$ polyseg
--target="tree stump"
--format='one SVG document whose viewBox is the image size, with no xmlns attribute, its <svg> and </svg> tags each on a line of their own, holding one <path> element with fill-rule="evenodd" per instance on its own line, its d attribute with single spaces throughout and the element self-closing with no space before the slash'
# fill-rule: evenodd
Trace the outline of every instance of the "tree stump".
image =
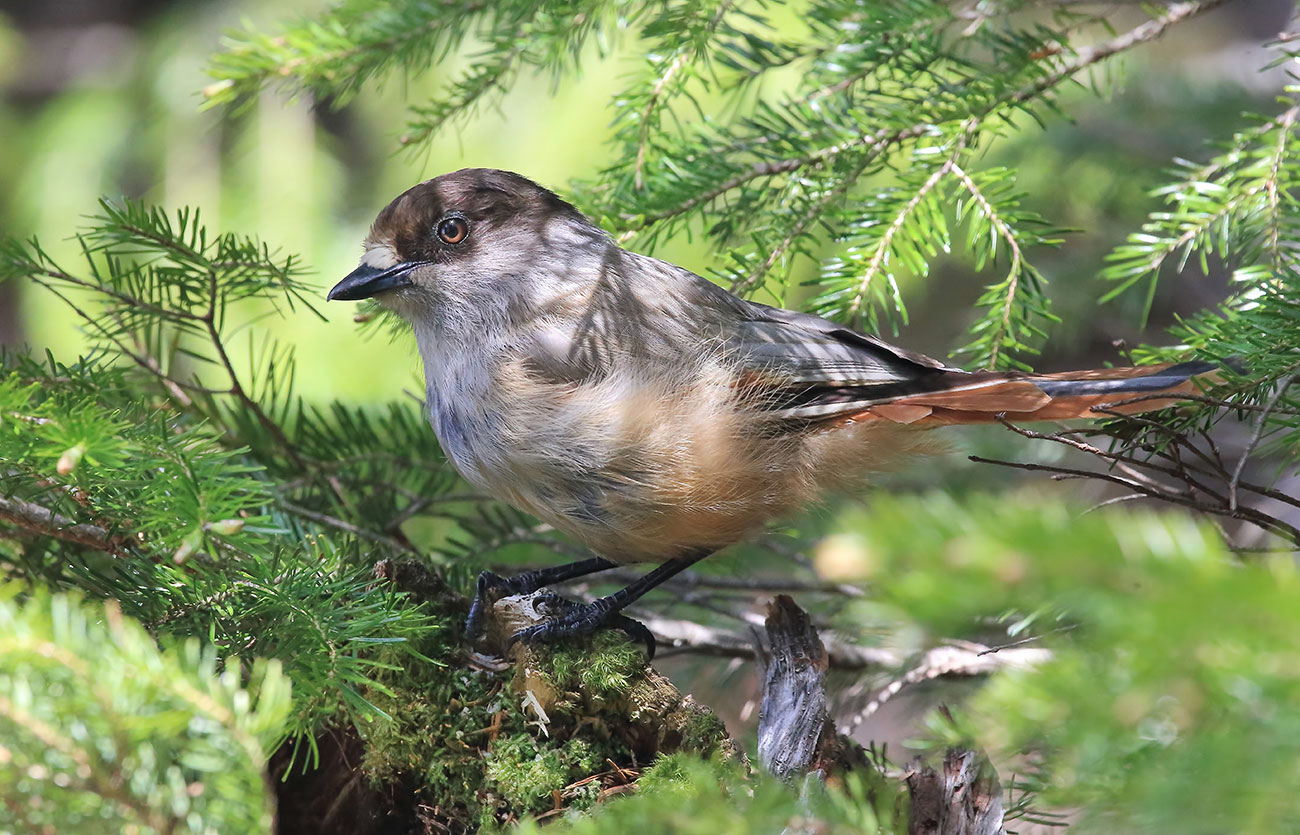
<svg viewBox="0 0 1300 835">
<path fill-rule="evenodd" d="M 837 732 L 830 717 L 825 682 L 828 656 L 809 617 L 789 596 L 779 595 L 769 606 L 764 630 L 757 635 L 763 683 L 758 734 L 759 761 L 772 773 L 785 781 L 815 775 L 823 781 L 834 772 L 860 768 L 875 768 L 859 745 Z M 908 835 L 1005 835 L 1000 784 L 988 761 L 970 750 L 948 749 L 940 771 L 927 767 L 917 767 L 904 778 L 911 800 Z"/>
</svg>

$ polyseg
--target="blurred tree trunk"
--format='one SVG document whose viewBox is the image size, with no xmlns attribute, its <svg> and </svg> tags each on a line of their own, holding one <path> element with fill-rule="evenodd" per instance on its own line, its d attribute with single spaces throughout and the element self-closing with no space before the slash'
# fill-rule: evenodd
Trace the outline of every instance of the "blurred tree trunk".
<svg viewBox="0 0 1300 835">
<path fill-rule="evenodd" d="M 25 57 L 22 67 L 0 89 L 0 98 L 33 111 L 60 94 L 77 76 L 78 49 L 74 48 L 86 32 L 94 27 L 111 26 L 134 28 L 166 7 L 179 4 L 180 0 L 65 0 L 55 3 L 37 3 L 24 0 L 0 0 L 0 13 L 29 43 L 29 48 L 22 51 Z M 20 314 L 18 285 L 12 283 L 0 286 L 0 347 L 22 346 L 26 336 Z M 0 203 L 0 221 L 13 214 L 13 206 Z M 31 230 L 19 228 L 20 237 Z"/>
<path fill-rule="evenodd" d="M 16 347 L 22 342 L 23 336 L 19 314 L 18 284 L 14 283 L 0 284 L 0 347 Z"/>
</svg>

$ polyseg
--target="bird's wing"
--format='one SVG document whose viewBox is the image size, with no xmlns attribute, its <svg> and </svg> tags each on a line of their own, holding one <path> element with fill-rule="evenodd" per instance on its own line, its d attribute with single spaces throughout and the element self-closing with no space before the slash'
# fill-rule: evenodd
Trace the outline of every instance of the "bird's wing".
<svg viewBox="0 0 1300 835">
<path fill-rule="evenodd" d="M 727 345 L 742 367 L 742 384 L 754 394 L 753 401 L 775 418 L 818 419 L 859 411 L 871 405 L 949 387 L 953 377 L 966 374 L 929 357 L 892 346 L 872 336 L 857 333 L 820 317 L 743 301 L 726 334 Z"/>
<path fill-rule="evenodd" d="M 1091 407 L 1138 395 L 1169 393 L 1170 401 L 1148 400 L 1134 405 L 1130 411 L 1158 408 L 1195 388 L 1190 378 L 1214 371 L 1215 365 L 1200 363 L 1045 374 L 982 371 L 967 372 L 811 315 L 742 300 L 693 273 L 662 261 L 617 250 L 616 267 L 602 273 L 602 284 L 529 330 L 515 350 L 528 372 L 556 384 L 573 385 L 621 373 L 630 361 L 640 366 L 680 369 L 684 357 L 705 356 L 719 343 L 736 371 L 736 384 L 748 401 L 775 419 L 819 422 L 875 418 L 911 424 L 987 422 L 1003 415 L 1016 421 L 1091 416 Z"/>
<path fill-rule="evenodd" d="M 773 417 L 813 421 L 874 418 L 909 424 L 979 423 L 1005 417 L 1012 420 L 1049 420 L 1094 416 L 1093 407 L 1139 396 L 1168 393 L 1169 399 L 1145 400 L 1119 405 L 1119 411 L 1134 412 L 1160 408 L 1195 390 L 1194 378 L 1214 374 L 1216 365 L 1202 362 L 1044 374 L 984 371 L 966 372 L 810 315 L 744 302 L 747 315 L 733 327 L 735 348 L 742 361 L 742 380 L 757 392 L 753 400 Z"/>
<path fill-rule="evenodd" d="M 792 382 L 833 383 L 841 385 L 869 385 L 900 382 L 933 375 L 937 371 L 957 371 L 935 359 L 891 345 L 875 337 L 858 333 L 820 317 L 752 302 L 744 302 L 745 317 L 738 322 L 735 337 L 740 348 L 758 365 L 770 365 L 788 376 Z"/>
</svg>

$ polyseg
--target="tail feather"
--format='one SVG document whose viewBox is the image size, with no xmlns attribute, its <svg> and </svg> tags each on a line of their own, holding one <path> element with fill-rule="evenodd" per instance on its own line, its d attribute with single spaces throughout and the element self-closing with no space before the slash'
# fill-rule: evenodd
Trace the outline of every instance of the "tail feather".
<svg viewBox="0 0 1300 835">
<path fill-rule="evenodd" d="M 904 424 L 931 425 L 981 423 L 1004 419 L 1016 422 L 1095 417 L 1094 408 L 1133 397 L 1166 393 L 1170 396 L 1114 405 L 1116 412 L 1135 413 L 1163 408 L 1196 391 L 1198 379 L 1209 383 L 1218 366 L 1203 361 L 1172 364 L 1045 374 L 978 372 L 968 374 L 953 372 L 948 386 L 921 393 L 900 396 L 846 416 L 849 423 L 869 419 L 881 419 Z"/>
</svg>

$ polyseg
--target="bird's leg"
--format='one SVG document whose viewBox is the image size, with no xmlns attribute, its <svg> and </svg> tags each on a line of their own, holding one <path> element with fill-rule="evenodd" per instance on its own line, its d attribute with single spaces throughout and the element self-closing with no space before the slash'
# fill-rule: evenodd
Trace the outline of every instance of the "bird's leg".
<svg viewBox="0 0 1300 835">
<path fill-rule="evenodd" d="M 588 607 L 552 593 L 546 592 L 533 596 L 534 605 L 539 613 L 546 614 L 553 619 L 547 623 L 570 616 L 580 616 Z M 621 630 L 634 642 L 645 644 L 650 658 L 654 655 L 656 641 L 649 629 L 641 623 L 616 611 L 598 626 Z M 513 644 L 522 632 L 510 636 L 509 642 Z"/>
<path fill-rule="evenodd" d="M 475 593 L 465 625 L 466 635 L 472 641 L 482 635 L 486 611 L 499 598 L 512 595 L 528 594 L 552 584 L 614 568 L 616 564 L 603 558 L 593 558 L 567 564 L 530 571 L 506 578 L 489 571 L 482 571 L 477 578 Z"/>
<path fill-rule="evenodd" d="M 520 641 L 527 643 L 552 641 L 570 635 L 590 633 L 604 627 L 614 627 L 627 632 L 631 637 L 645 642 L 649 657 L 654 658 L 655 642 L 653 636 L 644 625 L 621 614 L 621 610 L 663 582 L 707 556 L 711 550 L 693 551 L 664 563 L 619 591 L 585 605 L 574 605 L 552 620 L 516 632 L 511 638 L 511 642 Z"/>
</svg>

